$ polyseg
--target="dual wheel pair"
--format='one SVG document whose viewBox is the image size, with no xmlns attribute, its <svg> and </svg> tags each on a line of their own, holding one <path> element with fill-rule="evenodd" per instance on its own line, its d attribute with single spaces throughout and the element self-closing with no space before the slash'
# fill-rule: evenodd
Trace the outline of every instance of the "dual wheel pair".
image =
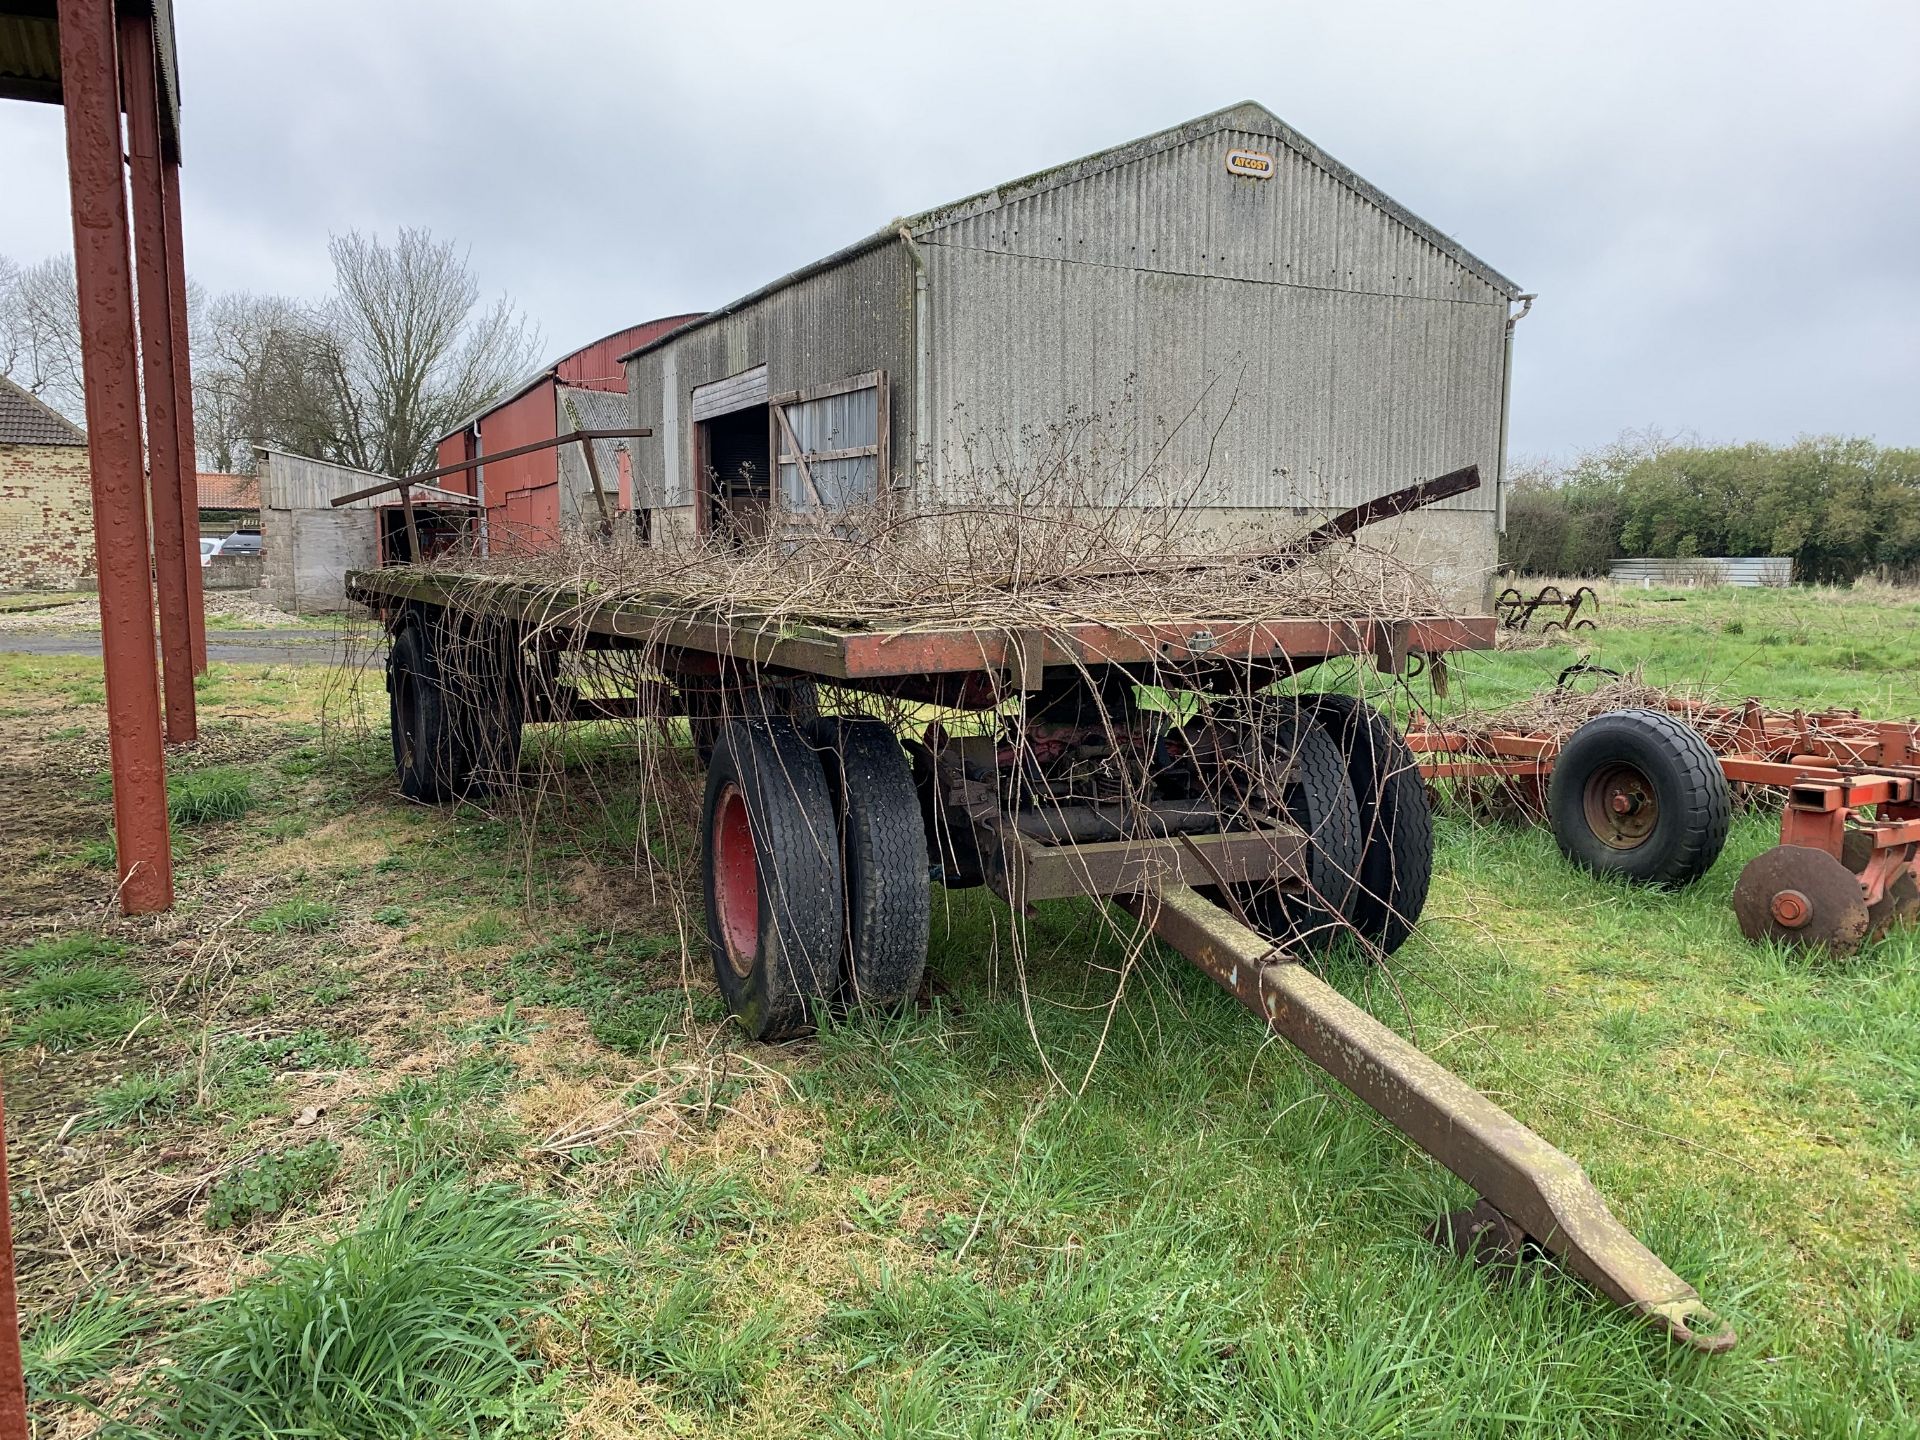
<svg viewBox="0 0 1920 1440">
<path fill-rule="evenodd" d="M 1298 695 L 1296 705 L 1266 719 L 1253 739 L 1263 753 L 1262 769 L 1280 775 L 1278 803 L 1288 819 L 1306 834 L 1302 888 L 1234 887 L 1233 901 L 1254 928 L 1300 949 L 1323 951 L 1345 936 L 1356 935 L 1373 953 L 1390 954 L 1408 938 L 1424 907 L 1432 876 L 1433 832 L 1429 800 L 1416 760 L 1396 728 L 1385 716 L 1358 698 L 1337 692 Z"/>
<path fill-rule="evenodd" d="M 916 784 L 906 755 L 889 726 L 869 719 L 767 717 L 724 721 L 714 732 L 702 813 L 702 853 L 707 928 L 716 978 L 733 1014 L 755 1039 L 781 1039 L 804 1031 L 824 1005 L 900 1006 L 918 994 L 926 962 L 930 908 L 928 852 Z"/>
</svg>

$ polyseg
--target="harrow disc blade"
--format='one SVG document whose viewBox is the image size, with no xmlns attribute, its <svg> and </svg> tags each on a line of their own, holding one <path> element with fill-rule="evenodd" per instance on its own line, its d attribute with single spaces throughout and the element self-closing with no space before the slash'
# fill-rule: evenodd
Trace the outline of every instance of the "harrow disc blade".
<svg viewBox="0 0 1920 1440">
<path fill-rule="evenodd" d="M 1782 845 L 1763 852 L 1744 868 L 1733 890 L 1733 906 L 1743 934 L 1750 940 L 1769 939 L 1805 947 L 1822 947 L 1840 955 L 1856 950 L 1869 931 L 1869 913 L 1860 879 L 1826 851 L 1802 846 Z"/>
</svg>

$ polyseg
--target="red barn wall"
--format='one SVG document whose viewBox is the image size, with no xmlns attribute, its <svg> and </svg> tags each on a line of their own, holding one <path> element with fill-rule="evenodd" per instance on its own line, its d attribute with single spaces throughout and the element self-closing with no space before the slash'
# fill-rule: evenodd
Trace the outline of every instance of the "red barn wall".
<svg viewBox="0 0 1920 1440">
<path fill-rule="evenodd" d="M 550 439 L 558 434 L 556 380 L 579 388 L 624 392 L 627 380 L 619 357 L 698 317 L 697 313 L 662 318 L 617 332 L 562 358 L 547 374 L 523 392 L 479 416 L 479 457 Z M 557 540 L 560 528 L 557 450 L 550 448 L 485 465 L 484 485 L 490 549 L 541 548 Z M 467 431 L 444 437 L 436 448 L 438 466 L 473 458 Z M 436 482 L 461 493 L 475 494 L 475 473 L 471 471 Z"/>
</svg>

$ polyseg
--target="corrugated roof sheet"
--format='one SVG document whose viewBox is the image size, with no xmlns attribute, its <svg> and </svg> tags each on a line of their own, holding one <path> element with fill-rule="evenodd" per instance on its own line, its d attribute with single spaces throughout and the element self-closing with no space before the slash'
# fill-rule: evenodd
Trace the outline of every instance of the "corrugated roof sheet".
<svg viewBox="0 0 1920 1440">
<path fill-rule="evenodd" d="M 45 404 L 5 377 L 0 377 L 0 444 L 19 445 L 62 445 L 83 446 L 87 443 L 85 433 Z"/>
<path fill-rule="evenodd" d="M 904 234 L 920 238 L 1018 199 L 1035 196 L 1220 132 L 1243 131 L 1274 139 L 1346 189 L 1388 215 L 1510 300 L 1521 295 L 1521 287 L 1337 160 L 1256 102 L 1246 101 L 1090 155 L 896 221 L 830 255 L 792 271 L 719 308 L 652 339 L 620 357 L 624 361 L 657 348 L 686 333 L 722 319 L 782 289 L 855 258 Z"/>
</svg>

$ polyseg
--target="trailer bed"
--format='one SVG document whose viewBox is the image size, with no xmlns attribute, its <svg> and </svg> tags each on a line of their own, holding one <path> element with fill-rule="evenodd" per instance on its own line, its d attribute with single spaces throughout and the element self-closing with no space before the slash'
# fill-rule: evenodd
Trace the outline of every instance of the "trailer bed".
<svg viewBox="0 0 1920 1440">
<path fill-rule="evenodd" d="M 684 650 L 826 679 L 853 682 L 934 675 L 1031 670 L 1056 665 L 1137 665 L 1228 660 L 1298 667 L 1341 656 L 1370 656 L 1383 659 L 1492 648 L 1496 623 L 1492 617 L 1433 616 L 1387 619 L 1360 616 L 1279 618 L 1254 622 L 1187 616 L 1124 623 L 1090 620 L 1031 629 L 931 624 L 877 625 L 852 616 L 809 619 L 735 612 L 724 619 L 700 615 L 694 601 L 612 599 L 496 576 L 397 567 L 349 573 L 347 596 L 380 612 L 413 602 L 601 637 L 604 641 Z"/>
</svg>

